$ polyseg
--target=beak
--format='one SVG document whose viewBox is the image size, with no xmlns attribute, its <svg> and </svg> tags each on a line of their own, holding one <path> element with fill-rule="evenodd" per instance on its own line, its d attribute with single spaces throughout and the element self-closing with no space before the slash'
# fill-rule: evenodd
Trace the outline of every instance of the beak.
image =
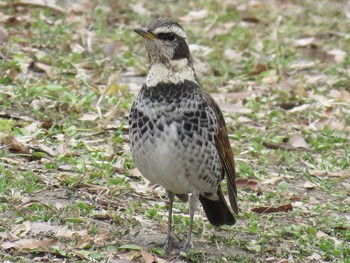
<svg viewBox="0 0 350 263">
<path fill-rule="evenodd" d="M 148 29 L 142 28 L 137 28 L 133 30 L 135 31 L 133 32 L 135 32 L 140 35 L 144 38 L 151 40 L 155 39 L 157 37 L 152 33 L 147 30 Z"/>
</svg>

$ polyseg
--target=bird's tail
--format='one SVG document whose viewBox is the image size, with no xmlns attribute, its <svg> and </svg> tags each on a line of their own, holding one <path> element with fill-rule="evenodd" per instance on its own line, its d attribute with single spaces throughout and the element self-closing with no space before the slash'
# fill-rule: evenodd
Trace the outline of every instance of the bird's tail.
<svg viewBox="0 0 350 263">
<path fill-rule="evenodd" d="M 215 226 L 228 225 L 234 225 L 236 222 L 235 218 L 230 210 L 226 201 L 224 197 L 220 185 L 217 192 L 216 198 L 207 198 L 203 195 L 199 195 L 199 199 L 202 204 L 203 207 L 206 215 L 210 223 Z"/>
</svg>

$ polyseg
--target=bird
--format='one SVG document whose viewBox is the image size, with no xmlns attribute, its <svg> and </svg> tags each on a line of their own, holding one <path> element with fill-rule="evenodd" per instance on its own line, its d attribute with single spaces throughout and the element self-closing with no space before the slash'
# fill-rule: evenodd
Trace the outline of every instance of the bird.
<svg viewBox="0 0 350 263">
<path fill-rule="evenodd" d="M 175 20 L 168 18 L 158 18 L 149 23 L 146 27 L 133 29 L 136 33 L 142 37 L 147 52 L 148 62 L 148 71 L 146 79 L 131 107 L 129 118 L 129 132 L 132 157 L 136 166 L 144 177 L 154 184 L 162 186 L 166 191 L 168 198 L 168 213 L 167 236 L 165 243 L 165 249 L 170 249 L 173 239 L 172 226 L 172 209 L 175 196 L 183 202 L 189 202 L 189 212 L 190 220 L 186 240 L 182 249 L 187 252 L 191 247 L 191 236 L 193 228 L 194 215 L 200 201 L 208 220 L 213 226 L 233 225 L 237 222 L 235 218 L 238 213 L 235 165 L 233 151 L 230 144 L 223 114 L 215 100 L 205 91 L 196 74 L 192 57 L 189 48 L 187 35 L 183 27 Z M 226 177 L 228 195 L 231 209 L 226 201 L 220 184 Z"/>
</svg>

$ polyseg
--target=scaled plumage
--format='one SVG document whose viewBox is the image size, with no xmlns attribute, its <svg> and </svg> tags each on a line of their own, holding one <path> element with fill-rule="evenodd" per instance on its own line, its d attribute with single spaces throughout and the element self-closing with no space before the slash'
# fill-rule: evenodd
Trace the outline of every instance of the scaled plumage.
<svg viewBox="0 0 350 263">
<path fill-rule="evenodd" d="M 131 148 L 134 160 L 142 175 L 152 182 L 163 186 L 167 191 L 169 198 L 169 211 L 168 234 L 166 245 L 169 246 L 171 238 L 172 206 L 175 195 L 184 201 L 188 199 L 187 195 L 191 193 L 190 202 L 190 226 L 185 245 L 186 250 L 190 247 L 193 218 L 199 200 L 202 204 L 209 222 L 215 226 L 235 224 L 235 219 L 226 202 L 221 189 L 220 184 L 226 174 L 230 204 L 234 213 L 238 213 L 234 160 L 221 110 L 211 96 L 204 91 L 197 78 L 194 70 L 187 42 L 187 36 L 182 26 L 175 21 L 167 19 L 157 19 L 145 28 L 136 29 L 135 32 L 143 36 L 149 58 L 149 71 L 146 81 L 132 106 L 129 118 Z"/>
</svg>

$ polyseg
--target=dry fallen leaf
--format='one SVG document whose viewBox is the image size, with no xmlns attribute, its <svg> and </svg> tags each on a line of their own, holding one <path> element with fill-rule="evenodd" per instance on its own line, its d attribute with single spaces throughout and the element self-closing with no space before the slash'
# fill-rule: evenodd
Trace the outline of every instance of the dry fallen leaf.
<svg viewBox="0 0 350 263">
<path fill-rule="evenodd" d="M 40 248 L 45 250 L 49 248 L 51 246 L 57 246 L 59 243 L 57 238 L 53 238 L 51 239 L 38 240 L 36 239 L 22 239 L 17 241 L 11 242 L 4 242 L 0 247 L 1 247 L 6 250 L 12 248 L 20 251 L 28 249 L 36 249 Z"/>
<path fill-rule="evenodd" d="M 313 44 L 311 44 L 311 45 L 300 48 L 301 53 L 305 56 L 307 56 L 311 58 L 311 59 L 315 59 L 320 61 L 323 62 L 334 62 L 335 60 L 334 56 L 327 53 L 320 49 L 319 48 L 317 45 Z"/>
<path fill-rule="evenodd" d="M 202 9 L 204 10 L 195 11 L 191 11 L 186 15 L 179 18 L 180 21 L 188 22 L 193 21 L 198 21 L 203 19 L 207 17 L 208 15 L 208 10 L 206 9 Z"/>
<path fill-rule="evenodd" d="M 0 43 L 4 43 L 8 41 L 9 37 L 9 35 L 6 30 L 2 27 L 0 25 Z"/>
<path fill-rule="evenodd" d="M 238 178 L 240 179 L 236 179 L 236 186 L 239 188 L 248 188 L 252 190 L 258 190 L 259 186 L 259 183 L 256 181 L 249 179 L 244 179 Z"/>
<path fill-rule="evenodd" d="M 75 231 L 69 230 L 67 225 L 63 227 L 54 235 L 57 237 L 75 238 L 79 236 L 80 237 L 84 237 L 88 235 L 88 231 L 85 229 L 79 231 Z"/>
<path fill-rule="evenodd" d="M 55 68 L 49 65 L 39 62 L 35 62 L 34 65 L 34 67 L 44 72 L 45 72 L 46 75 L 51 79 L 56 79 L 58 77 L 58 73 L 57 75 Z"/>
<path fill-rule="evenodd" d="M 231 49 L 227 49 L 224 51 L 224 55 L 225 59 L 226 59 L 230 61 L 236 59 L 238 59 L 240 56 L 235 50 Z"/>
<path fill-rule="evenodd" d="M 298 70 L 303 70 L 311 68 L 315 66 L 316 64 L 316 63 L 311 61 L 307 61 L 303 60 L 304 61 L 299 61 L 295 63 L 290 65 L 289 68 L 289 69 Z"/>
<path fill-rule="evenodd" d="M 312 255 L 307 257 L 309 263 L 310 262 L 321 262 L 322 256 L 314 252 Z"/>
<path fill-rule="evenodd" d="M 26 236 L 31 229 L 31 226 L 29 221 L 25 221 L 24 223 L 17 225 L 11 230 L 11 234 L 12 233 L 17 236 L 21 237 L 22 235 L 22 237 Z"/>
<path fill-rule="evenodd" d="M 288 144 L 292 146 L 297 148 L 301 148 L 310 149 L 310 147 L 303 137 L 299 134 L 294 134 L 289 138 L 288 143 Z"/>
<path fill-rule="evenodd" d="M 143 259 L 145 263 L 151 263 L 156 262 L 156 260 L 155 256 L 154 256 L 146 251 L 142 250 L 141 253 Z"/>
<path fill-rule="evenodd" d="M 114 57 L 117 53 L 121 51 L 122 47 L 121 43 L 116 41 L 114 42 L 104 44 L 103 51 L 104 49 L 104 54 L 106 57 L 110 57 L 110 58 Z"/>
<path fill-rule="evenodd" d="M 260 23 L 260 20 L 258 18 L 251 16 L 243 16 L 242 15 L 241 20 L 248 23 L 252 23 L 256 24 Z"/>
<path fill-rule="evenodd" d="M 334 49 L 327 52 L 330 55 L 334 57 L 334 60 L 338 63 L 340 63 L 344 62 L 344 61 L 346 57 L 346 52 L 342 50 L 336 49 Z"/>
<path fill-rule="evenodd" d="M 237 103 L 223 102 L 222 103 L 218 102 L 219 106 L 221 107 L 222 111 L 229 113 L 233 113 L 248 114 L 253 112 L 253 110 L 244 106 L 242 101 L 238 101 Z"/>
<path fill-rule="evenodd" d="M 331 172 L 319 170 L 308 170 L 308 171 L 311 176 L 328 177 L 350 177 L 350 170 L 343 172 Z"/>
<path fill-rule="evenodd" d="M 333 118 L 329 119 L 330 118 L 321 118 L 321 119 L 314 122 L 310 124 L 310 128 L 311 128 L 315 130 L 322 130 L 326 127 L 332 130 L 341 131 L 343 131 L 347 129 L 348 127 L 345 122 L 345 119 L 341 120 L 343 121 L 341 122 Z"/>
<path fill-rule="evenodd" d="M 2 139 L 3 144 L 7 145 L 8 146 L 10 151 L 21 154 L 31 154 L 31 153 L 28 148 L 25 147 L 25 146 L 18 142 L 18 140 L 11 135 L 8 135 Z"/>
<path fill-rule="evenodd" d="M 60 227 L 61 226 L 55 225 L 53 225 L 47 222 L 31 222 L 31 234 L 37 235 L 38 234 L 43 234 L 56 233 L 59 231 Z"/>
<path fill-rule="evenodd" d="M 95 113 L 84 113 L 84 115 L 83 116 L 79 118 L 79 120 L 84 121 L 94 121 L 99 118 L 99 115 Z"/>
<path fill-rule="evenodd" d="M 272 213 L 281 212 L 285 212 L 292 211 L 293 209 L 293 207 L 291 203 L 288 204 L 279 206 L 280 207 L 259 207 L 251 209 L 251 211 L 252 211 L 259 214 Z"/>
<path fill-rule="evenodd" d="M 94 244 L 94 239 L 91 237 L 89 236 L 85 236 L 81 239 L 80 239 L 76 245 L 77 248 L 82 249 L 89 247 Z"/>
<path fill-rule="evenodd" d="M 144 3 L 140 2 L 139 2 L 135 4 L 132 4 L 131 7 L 132 11 L 140 16 L 146 16 L 150 15 L 151 12 L 144 7 Z"/>
<path fill-rule="evenodd" d="M 59 6 L 54 4 L 55 3 L 49 3 L 53 1 L 39 0 L 20 0 L 22 1 L 18 1 L 11 3 L 6 4 L 15 8 L 16 7 L 25 6 L 30 7 L 34 7 L 47 8 L 60 13 L 65 13 L 66 11 L 66 10 Z"/>
<path fill-rule="evenodd" d="M 267 70 L 268 70 L 268 66 L 264 64 L 260 63 L 258 63 L 252 70 L 250 73 L 251 76 L 259 75 L 261 73 Z"/>
<path fill-rule="evenodd" d="M 317 188 L 317 185 L 315 183 L 308 181 L 306 182 L 305 182 L 303 186 L 304 186 L 305 189 L 311 190 Z"/>
<path fill-rule="evenodd" d="M 265 185 L 269 184 L 273 185 L 279 182 L 284 180 L 285 178 L 285 176 L 281 176 L 277 177 L 265 180 L 262 182 L 260 183 Z"/>
<path fill-rule="evenodd" d="M 296 147 L 292 146 L 285 143 L 279 143 L 263 142 L 263 144 L 266 148 L 273 149 L 281 149 L 287 151 L 310 151 L 312 150 L 304 148 Z"/>
<path fill-rule="evenodd" d="M 310 37 L 308 38 L 302 38 L 295 41 L 294 44 L 297 47 L 303 47 L 307 46 L 311 44 L 315 41 L 315 38 L 314 37 Z"/>
<path fill-rule="evenodd" d="M 262 82 L 265 84 L 273 84 L 278 82 L 279 78 L 278 76 L 268 76 L 264 78 L 263 77 Z"/>
</svg>

